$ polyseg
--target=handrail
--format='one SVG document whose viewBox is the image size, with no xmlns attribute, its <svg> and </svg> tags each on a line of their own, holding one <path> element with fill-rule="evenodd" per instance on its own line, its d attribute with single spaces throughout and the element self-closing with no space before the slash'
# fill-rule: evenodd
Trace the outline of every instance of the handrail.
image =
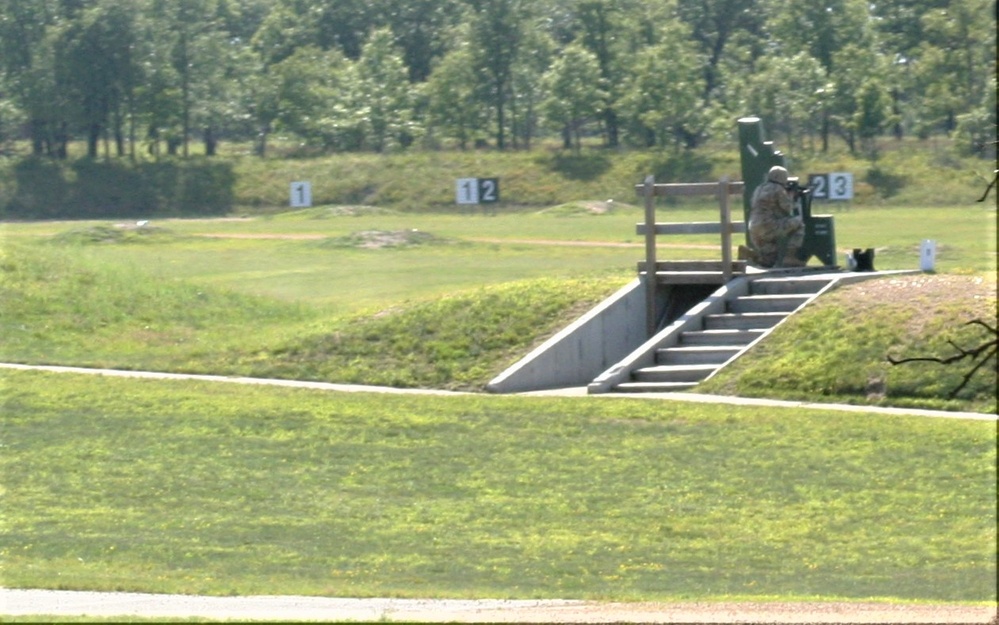
<svg viewBox="0 0 999 625">
<path fill-rule="evenodd" d="M 636 192 L 645 198 L 645 223 L 638 225 L 638 234 L 645 234 L 646 266 L 646 323 L 649 337 L 655 334 L 657 321 L 656 298 L 657 281 L 655 276 L 656 258 L 656 236 L 660 234 L 683 233 L 721 233 L 723 281 L 727 283 L 732 278 L 732 263 L 731 234 L 736 231 L 745 232 L 745 222 L 732 222 L 729 201 L 729 196 L 743 193 L 744 183 L 740 181 L 731 181 L 725 176 L 716 183 L 678 183 L 656 184 L 653 175 L 648 175 L 642 185 L 636 185 Z M 697 222 L 686 227 L 682 224 L 657 223 L 655 217 L 655 197 L 707 195 L 713 194 L 718 198 L 720 207 L 720 221 L 717 225 L 710 222 Z"/>
</svg>

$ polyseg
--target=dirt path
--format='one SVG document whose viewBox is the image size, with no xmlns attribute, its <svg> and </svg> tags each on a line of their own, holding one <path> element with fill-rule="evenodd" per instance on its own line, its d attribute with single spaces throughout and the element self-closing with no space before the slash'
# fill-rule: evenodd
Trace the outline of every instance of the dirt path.
<svg viewBox="0 0 999 625">
<path fill-rule="evenodd" d="M 1 589 L 0 594 L 1 613 L 10 616 L 28 615 L 112 617 L 135 616 L 159 618 L 197 618 L 283 621 L 298 620 L 392 622 L 527 623 L 893 623 L 995 623 L 996 606 L 928 605 L 906 605 L 879 603 L 608 603 L 565 600 L 479 600 L 363 599 L 287 596 L 218 597 L 129 593 L 108 593 Z"/>
<path fill-rule="evenodd" d="M 539 239 L 470 238 L 465 240 L 476 243 L 551 246 L 582 247 L 644 248 L 644 243 L 595 241 L 578 241 Z M 312 233 L 198 233 L 193 236 L 211 238 L 274 240 L 316 240 L 328 238 L 328 235 Z M 671 244 L 663 247 L 685 249 L 717 249 L 718 245 L 696 244 Z"/>
</svg>

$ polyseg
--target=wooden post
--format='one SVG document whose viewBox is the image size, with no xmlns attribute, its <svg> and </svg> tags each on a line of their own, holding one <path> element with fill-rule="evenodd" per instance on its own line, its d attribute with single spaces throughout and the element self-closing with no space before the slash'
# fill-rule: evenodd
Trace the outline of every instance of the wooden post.
<svg viewBox="0 0 999 625">
<path fill-rule="evenodd" d="M 646 324 L 648 338 L 654 336 L 657 326 L 656 294 L 658 281 L 656 273 L 657 263 L 656 254 L 655 203 L 654 188 L 655 190 L 654 176 L 650 175 L 645 179 L 643 192 L 645 201 L 645 231 L 646 273 L 645 281 L 646 293 Z"/>
<path fill-rule="evenodd" d="M 731 218 L 729 200 L 729 180 L 727 176 L 723 176 L 719 182 L 718 194 L 719 196 L 720 210 L 723 282 L 726 283 L 731 279 L 732 273 L 732 255 L 731 251 L 732 239 Z"/>
</svg>

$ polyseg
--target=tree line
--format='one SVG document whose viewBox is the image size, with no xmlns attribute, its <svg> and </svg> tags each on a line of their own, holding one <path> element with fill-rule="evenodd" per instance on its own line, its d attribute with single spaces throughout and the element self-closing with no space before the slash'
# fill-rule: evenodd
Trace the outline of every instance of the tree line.
<svg viewBox="0 0 999 625">
<path fill-rule="evenodd" d="M 871 149 L 877 137 L 957 133 L 969 149 L 996 139 L 996 0 L 0 0 L 0 142 L 29 138 L 33 155 L 65 158 L 70 140 L 85 139 L 88 155 L 136 156 L 136 151 L 188 155 L 195 140 L 212 156 L 221 140 L 255 140 L 257 154 L 265 155 L 271 135 L 291 136 L 314 149 L 384 151 L 420 146 L 528 148 L 541 137 L 560 137 L 565 147 L 578 149 L 584 137 L 599 137 L 602 145 L 689 148 L 732 131 L 734 118 L 755 113 L 784 145 L 827 149 L 832 136 L 845 141 L 851 151 Z"/>
</svg>

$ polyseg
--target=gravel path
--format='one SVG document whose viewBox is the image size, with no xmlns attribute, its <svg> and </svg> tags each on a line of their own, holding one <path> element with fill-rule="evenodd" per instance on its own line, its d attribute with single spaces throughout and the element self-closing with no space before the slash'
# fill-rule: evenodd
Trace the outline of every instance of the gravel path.
<svg viewBox="0 0 999 625">
<path fill-rule="evenodd" d="M 293 620 L 350 621 L 496 623 L 841 623 L 996 623 L 996 606 L 928 605 L 903 605 L 883 603 L 605 603 L 567 600 L 470 600 L 361 599 L 285 596 L 221 597 L 1 589 L 2 614 L 9 616 L 40 615 L 61 616 L 185 618 L 190 617 L 221 619 L 289 621 Z"/>
</svg>

